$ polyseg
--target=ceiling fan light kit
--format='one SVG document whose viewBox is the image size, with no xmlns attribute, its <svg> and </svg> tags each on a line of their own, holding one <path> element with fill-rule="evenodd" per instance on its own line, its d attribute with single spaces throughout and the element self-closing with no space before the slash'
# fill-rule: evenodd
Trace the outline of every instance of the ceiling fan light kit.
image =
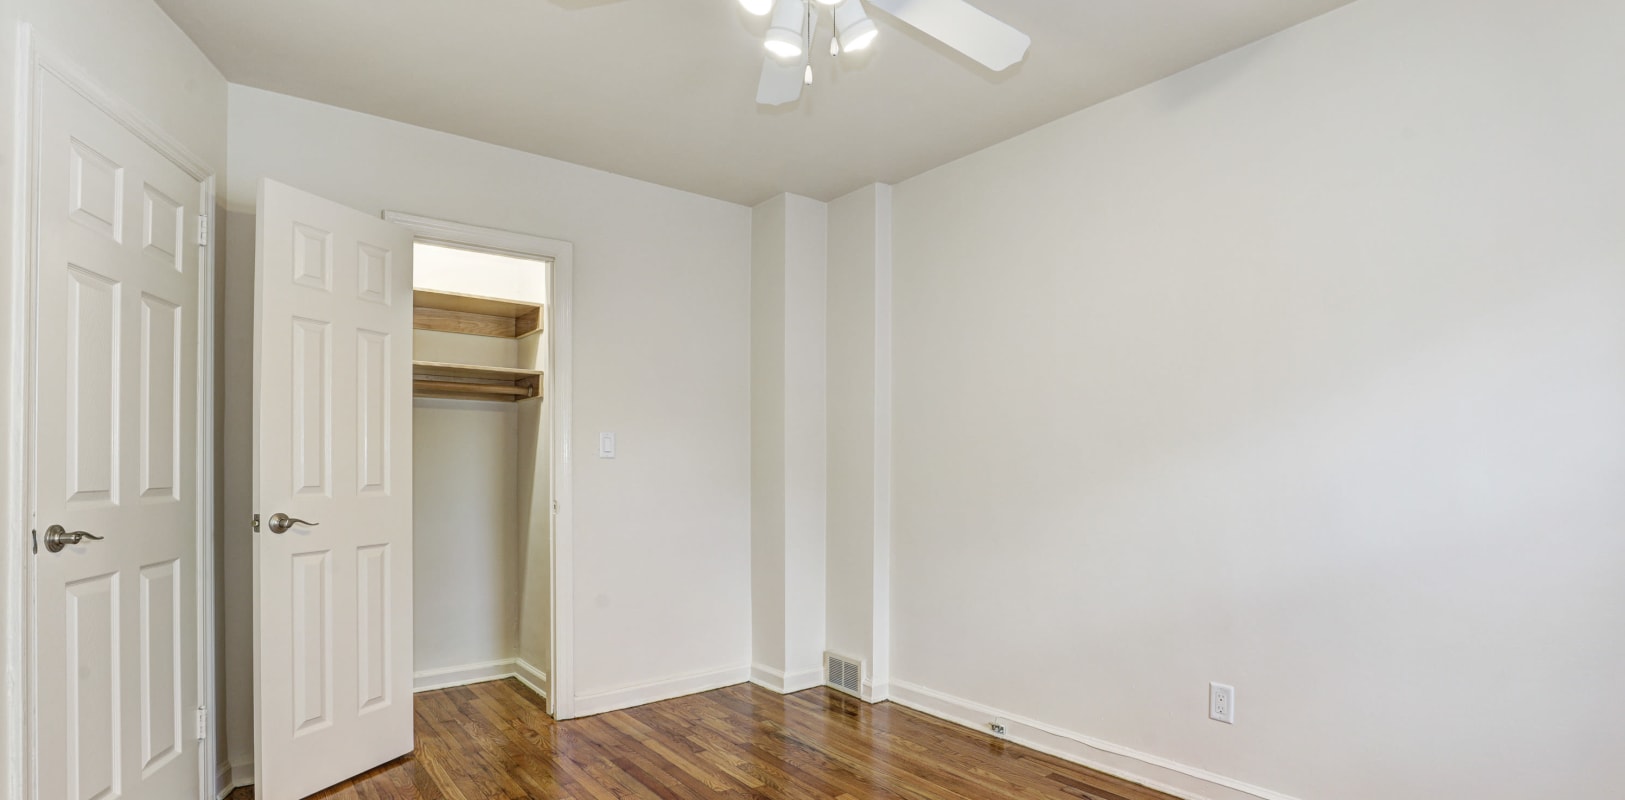
<svg viewBox="0 0 1625 800">
<path fill-rule="evenodd" d="M 869 18 L 862 6 L 861 0 L 843 0 L 834 10 L 836 37 L 842 52 L 857 52 L 868 48 L 878 36 L 879 30 L 875 22 Z"/>
<path fill-rule="evenodd" d="M 864 8 L 864 0 L 738 0 L 749 14 L 771 17 L 764 42 L 768 54 L 763 66 L 757 102 L 764 105 L 782 105 L 798 101 L 804 85 L 812 85 L 811 51 L 820 16 L 817 6 L 831 7 L 834 27 L 830 50 L 832 56 L 865 50 L 877 40 L 880 29 Z M 869 0 L 875 7 L 997 72 L 1023 61 L 1032 41 L 1027 35 L 961 0 Z"/>
<path fill-rule="evenodd" d="M 800 0 L 780 0 L 774 7 L 769 29 L 766 34 L 765 47 L 772 55 L 784 59 L 793 59 L 801 56 L 805 53 L 804 42 L 808 37 L 808 11 Z"/>
</svg>

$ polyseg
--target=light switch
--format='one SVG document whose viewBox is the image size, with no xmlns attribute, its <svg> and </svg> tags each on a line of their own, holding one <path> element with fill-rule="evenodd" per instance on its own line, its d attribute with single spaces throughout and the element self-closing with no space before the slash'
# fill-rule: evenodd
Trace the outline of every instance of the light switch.
<svg viewBox="0 0 1625 800">
<path fill-rule="evenodd" d="M 599 444 L 598 457 L 603 458 L 611 459 L 615 458 L 615 434 L 612 432 L 601 432 L 599 436 Z"/>
</svg>

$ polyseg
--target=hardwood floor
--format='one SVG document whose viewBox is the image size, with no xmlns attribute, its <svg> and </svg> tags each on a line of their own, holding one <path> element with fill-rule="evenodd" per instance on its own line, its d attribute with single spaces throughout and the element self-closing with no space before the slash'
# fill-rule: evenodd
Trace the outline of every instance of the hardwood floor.
<svg viewBox="0 0 1625 800">
<path fill-rule="evenodd" d="M 541 699 L 512 679 L 421 694 L 416 697 L 417 752 L 315 796 L 327 800 L 623 800 L 684 800 L 706 798 L 737 800 L 970 800 L 1062 798 L 1077 800 L 1171 800 L 1168 796 L 887 703 L 871 706 L 823 688 L 785 697 L 749 684 L 559 724 L 547 717 Z M 230 800 L 252 800 L 251 787 L 233 793 Z"/>
</svg>

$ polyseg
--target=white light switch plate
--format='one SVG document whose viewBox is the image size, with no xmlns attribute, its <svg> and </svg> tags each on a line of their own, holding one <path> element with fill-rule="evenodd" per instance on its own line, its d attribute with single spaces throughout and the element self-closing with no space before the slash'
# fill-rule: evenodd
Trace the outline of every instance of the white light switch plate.
<svg viewBox="0 0 1625 800">
<path fill-rule="evenodd" d="M 615 434 L 611 432 L 601 432 L 599 435 L 599 441 L 598 456 L 601 458 L 611 459 L 615 458 Z"/>
</svg>

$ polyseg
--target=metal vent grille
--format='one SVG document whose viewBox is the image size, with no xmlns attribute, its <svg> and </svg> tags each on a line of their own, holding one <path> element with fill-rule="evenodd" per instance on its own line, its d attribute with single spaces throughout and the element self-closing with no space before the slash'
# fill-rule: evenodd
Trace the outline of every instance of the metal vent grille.
<svg viewBox="0 0 1625 800">
<path fill-rule="evenodd" d="M 861 688 L 863 665 L 860 660 L 825 652 L 825 671 L 826 685 L 855 696 L 861 696 Z"/>
</svg>

